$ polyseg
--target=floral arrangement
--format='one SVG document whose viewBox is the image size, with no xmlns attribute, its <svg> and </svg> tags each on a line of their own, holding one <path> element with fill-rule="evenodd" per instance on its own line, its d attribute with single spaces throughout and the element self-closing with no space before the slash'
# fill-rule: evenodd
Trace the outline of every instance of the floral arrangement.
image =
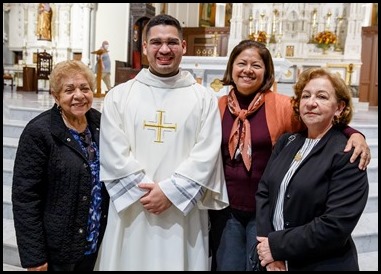
<svg viewBox="0 0 381 274">
<path fill-rule="evenodd" d="M 267 35 L 265 31 L 259 31 L 257 41 L 259 42 L 266 43 Z"/>
<path fill-rule="evenodd" d="M 249 35 L 249 39 L 259 42 L 266 44 L 267 34 L 265 31 L 260 31 L 256 34 L 253 33 Z"/>
<path fill-rule="evenodd" d="M 327 49 L 336 42 L 336 36 L 333 32 L 329 31 L 324 31 L 317 33 L 315 37 L 314 36 L 314 41 L 316 44 L 318 48 Z"/>
</svg>

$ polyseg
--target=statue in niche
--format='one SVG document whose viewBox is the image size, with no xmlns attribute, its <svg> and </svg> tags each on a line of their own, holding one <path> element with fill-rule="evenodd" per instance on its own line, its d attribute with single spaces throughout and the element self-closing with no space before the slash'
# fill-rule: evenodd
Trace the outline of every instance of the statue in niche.
<svg viewBox="0 0 381 274">
<path fill-rule="evenodd" d="M 211 27 L 215 26 L 215 22 L 216 4 L 214 3 L 200 3 L 199 10 L 199 26 L 204 27 Z"/>
<path fill-rule="evenodd" d="M 38 40 L 46 40 L 51 41 L 52 35 L 51 30 L 52 12 L 53 14 L 51 7 L 49 3 L 39 3 L 38 9 L 37 24 L 37 34 Z"/>
</svg>

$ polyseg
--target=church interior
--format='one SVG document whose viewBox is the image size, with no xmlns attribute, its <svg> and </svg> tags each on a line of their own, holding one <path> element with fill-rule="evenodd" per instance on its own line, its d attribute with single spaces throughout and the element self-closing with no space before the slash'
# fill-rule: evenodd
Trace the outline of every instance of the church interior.
<svg viewBox="0 0 381 274">
<path fill-rule="evenodd" d="M 187 42 L 187 51 L 182 62 L 182 68 L 191 71 L 199 82 L 214 91 L 218 96 L 226 93 L 227 87 L 222 87 L 220 83 L 231 49 L 242 39 L 252 39 L 265 43 L 273 55 L 276 73 L 276 82 L 275 91 L 292 92 L 292 86 L 301 71 L 309 67 L 320 66 L 328 67 L 340 74 L 352 88 L 354 96 L 359 98 L 359 102 L 368 102 L 370 106 L 378 106 L 378 57 L 378 3 L 372 3 L 218 3 L 126 3 L 122 4 L 94 3 L 3 3 L 3 59 L 4 81 L 11 82 L 17 89 L 30 90 L 49 90 L 48 76 L 51 66 L 60 61 L 70 59 L 79 59 L 94 69 L 96 61 L 96 51 L 105 39 L 110 42 L 110 56 L 112 60 L 111 77 L 113 86 L 132 78 L 142 68 L 147 66 L 147 62 L 142 52 L 142 29 L 151 17 L 160 13 L 167 13 L 177 18 L 184 28 L 184 38 Z M 105 87 L 103 83 L 98 86 L 98 94 L 105 94 Z M 47 55 L 50 59 L 41 59 L 42 54 Z M 46 70 L 41 76 L 41 68 Z"/>
<path fill-rule="evenodd" d="M 339 74 L 351 88 L 355 112 L 351 126 L 363 133 L 371 149 L 372 160 L 367 170 L 370 188 L 367 206 L 353 235 L 359 255 L 360 271 L 378 271 L 378 3 L 372 3 L 83 3 L 3 3 L 3 271 L 22 271 L 20 264 L 12 219 L 11 192 L 13 163 L 20 133 L 28 121 L 53 105 L 54 100 L 49 92 L 49 74 L 54 65 L 63 60 L 80 60 L 89 66 L 96 73 L 97 54 L 103 41 L 108 41 L 111 61 L 111 85 L 115 86 L 132 78 L 143 68 L 149 66 L 142 50 L 142 31 L 148 20 L 157 14 L 166 13 L 176 17 L 183 26 L 184 39 L 187 43 L 187 51 L 181 62 L 181 69 L 190 71 L 198 82 L 219 96 L 226 94 L 229 87 L 223 86 L 221 82 L 231 50 L 243 39 L 250 39 L 265 43 L 273 56 L 276 78 L 272 91 L 293 95 L 293 85 L 302 71 L 311 67 L 326 67 Z M 101 111 L 107 87 L 97 76 L 98 81 L 93 106 Z"/>
</svg>

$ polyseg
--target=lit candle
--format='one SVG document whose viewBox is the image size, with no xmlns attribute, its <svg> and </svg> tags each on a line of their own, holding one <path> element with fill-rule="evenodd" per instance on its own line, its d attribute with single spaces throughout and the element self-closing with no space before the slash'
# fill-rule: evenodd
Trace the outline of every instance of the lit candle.
<svg viewBox="0 0 381 274">
<path fill-rule="evenodd" d="M 258 27 L 258 23 L 259 25 L 258 20 L 256 20 L 255 29 L 255 33 L 258 33 L 258 28 L 259 26 Z"/>
<path fill-rule="evenodd" d="M 279 27 L 279 34 L 282 34 L 282 23 L 280 20 Z"/>
</svg>

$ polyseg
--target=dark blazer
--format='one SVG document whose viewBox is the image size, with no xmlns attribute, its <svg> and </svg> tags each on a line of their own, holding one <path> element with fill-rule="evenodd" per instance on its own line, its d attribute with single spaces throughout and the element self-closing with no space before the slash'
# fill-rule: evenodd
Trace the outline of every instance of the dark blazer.
<svg viewBox="0 0 381 274">
<path fill-rule="evenodd" d="M 56 105 L 42 113 L 30 121 L 26 126 L 20 138 L 15 160 L 13 177 L 12 198 L 14 221 L 17 241 L 22 267 L 26 268 L 40 265 L 46 262 L 60 263 L 75 263 L 83 258 L 86 245 L 86 235 L 92 186 L 92 176 L 90 166 L 80 146 L 66 127 Z M 100 112 L 91 108 L 86 115 L 89 127 L 93 138 L 99 147 Z M 99 246 L 103 237 L 107 219 L 109 196 L 103 184 L 102 193 L 102 213 Z"/>
<path fill-rule="evenodd" d="M 323 137 L 299 166 L 292 177 L 286 190 L 284 201 L 284 230 L 274 231 L 272 223 L 279 187 L 284 176 L 289 168 L 294 156 L 304 143 L 306 136 L 302 134 L 286 134 L 282 135 L 276 145 L 260 182 L 256 196 L 257 231 L 258 235 L 268 237 L 270 247 L 274 260 L 288 260 L 289 271 L 298 270 L 304 271 L 353 270 L 359 270 L 356 248 L 351 235 L 366 205 L 368 196 L 368 184 L 367 173 L 358 169 L 359 158 L 352 165 L 349 161 L 353 151 L 346 153 L 342 152 L 348 140 L 339 129 L 331 128 Z"/>
</svg>

